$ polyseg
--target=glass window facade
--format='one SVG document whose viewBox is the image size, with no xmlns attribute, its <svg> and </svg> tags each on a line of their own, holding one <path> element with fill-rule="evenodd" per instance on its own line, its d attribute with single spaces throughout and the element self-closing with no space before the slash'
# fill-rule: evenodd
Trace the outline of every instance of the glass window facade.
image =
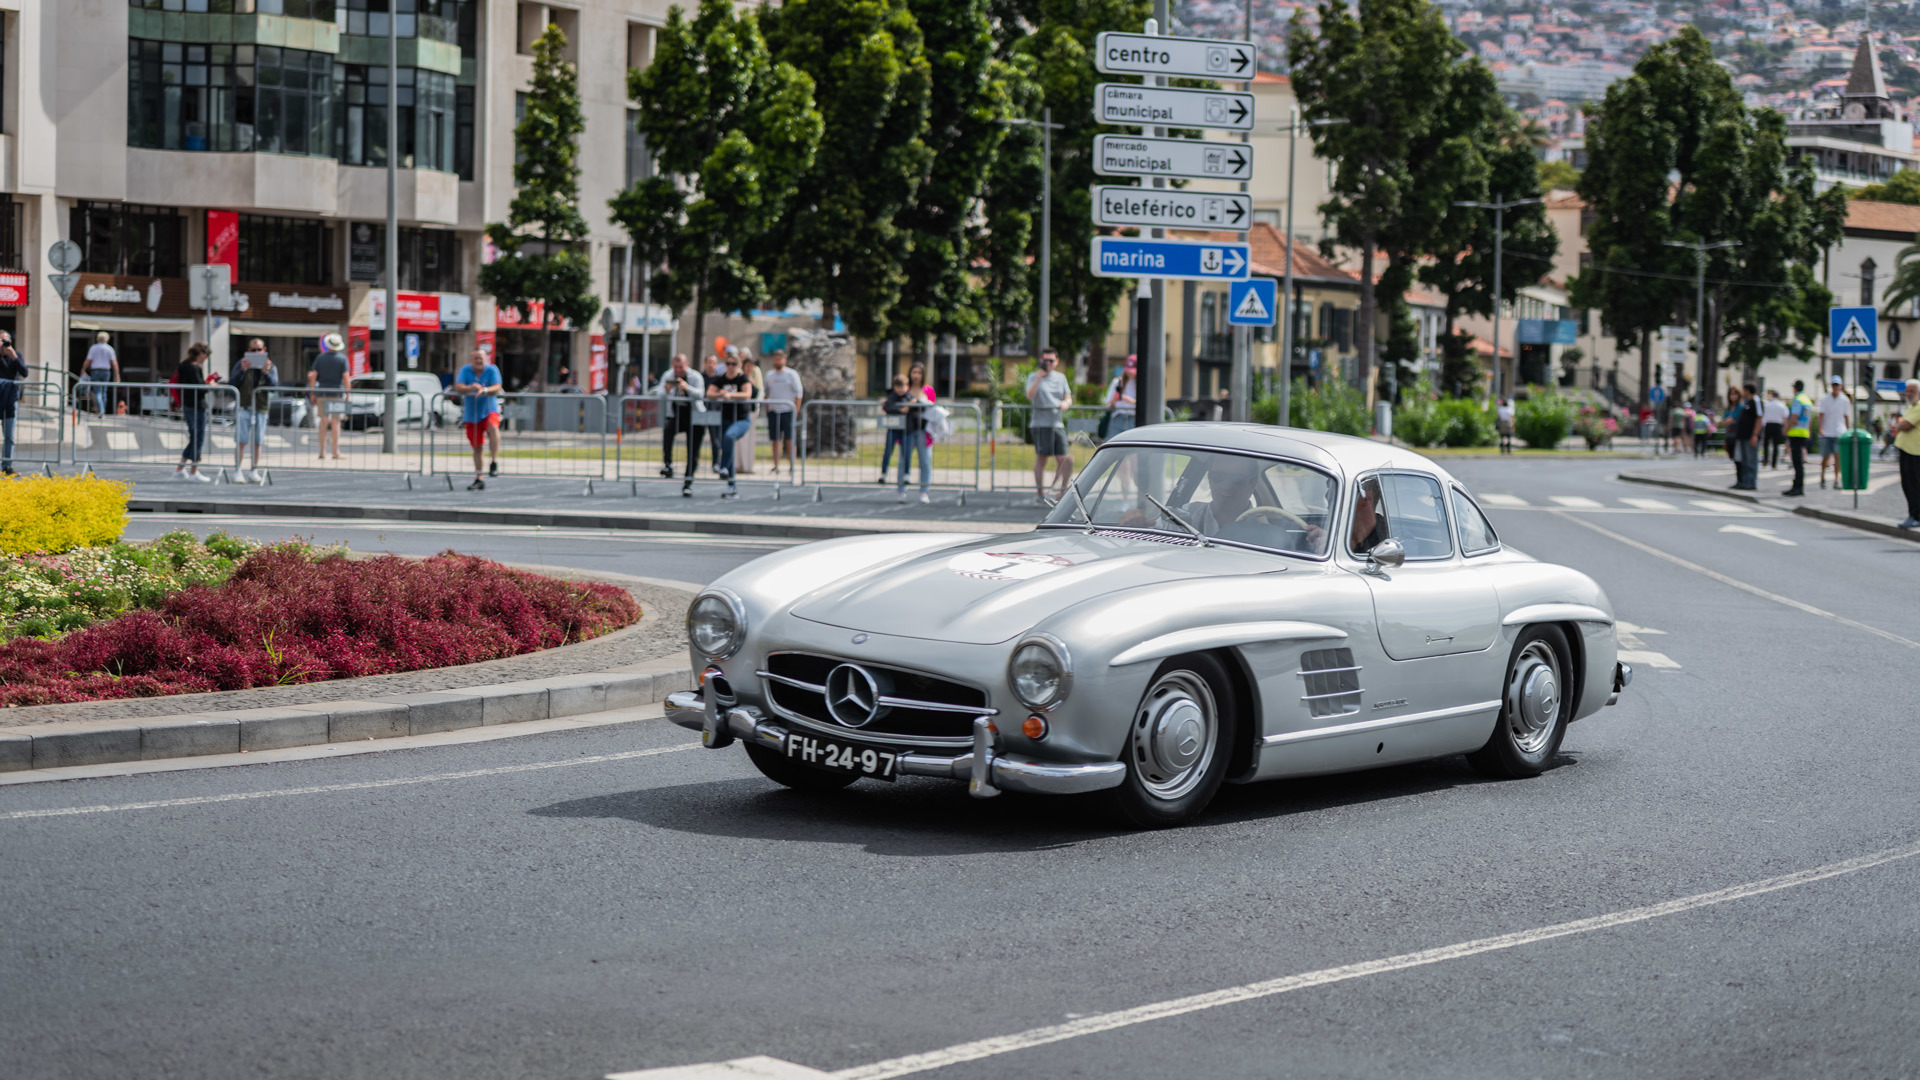
<svg viewBox="0 0 1920 1080">
<path fill-rule="evenodd" d="M 397 70 L 398 166 L 455 172 L 455 76 L 410 68 Z M 362 65 L 341 65 L 342 96 L 336 130 L 334 156 L 345 165 L 385 166 L 388 86 L 386 69 Z"/>
<path fill-rule="evenodd" d="M 266 46 L 203 44 L 129 39 L 129 145 L 142 148 L 227 152 L 263 152 L 308 155 L 329 155 L 333 74 L 332 58 L 328 54 Z"/>
<path fill-rule="evenodd" d="M 79 272 L 133 276 L 178 277 L 183 273 L 184 220 L 175 209 L 124 204 L 81 201 L 71 210 L 69 238 L 81 247 L 84 256 Z"/>
<path fill-rule="evenodd" d="M 279 15 L 330 22 L 334 21 L 339 0 L 128 0 L 128 7 L 148 10 L 195 13 L 230 14 L 256 14 Z"/>
<path fill-rule="evenodd" d="M 473 0 L 333 0 L 346 13 L 345 32 L 349 34 L 384 37 L 388 34 L 388 21 L 390 14 L 398 18 L 397 35 L 404 38 L 420 37 L 452 44 L 460 43 L 462 18 L 472 30 Z"/>
<path fill-rule="evenodd" d="M 239 275 L 240 281 L 325 286 L 333 284 L 332 264 L 333 232 L 330 226 L 320 220 L 241 214 L 238 247 Z"/>
</svg>

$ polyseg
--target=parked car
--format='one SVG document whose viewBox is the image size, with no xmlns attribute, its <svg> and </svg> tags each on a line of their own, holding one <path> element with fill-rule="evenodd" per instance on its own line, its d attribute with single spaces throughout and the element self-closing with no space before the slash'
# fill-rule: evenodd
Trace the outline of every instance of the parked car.
<svg viewBox="0 0 1920 1080">
<path fill-rule="evenodd" d="M 438 376 L 423 372 L 403 372 L 398 375 L 397 418 L 402 425 L 421 423 L 429 415 L 435 427 L 460 423 L 461 411 L 459 403 L 444 397 L 436 399 L 443 392 Z M 385 386 L 384 374 L 368 374 L 352 378 L 349 388 L 345 425 L 348 430 L 361 430 L 380 426 L 385 411 L 387 395 L 354 391 L 382 391 Z"/>
<path fill-rule="evenodd" d="M 1031 532 L 1016 535 L 892 534 L 826 541 L 770 554 L 728 573 L 697 596 L 686 617 L 699 689 L 670 695 L 667 714 L 716 749 L 738 740 L 763 774 L 790 787 L 819 790 L 908 775 L 965 779 L 973 794 L 1104 792 L 1123 819 L 1144 828 L 1177 824 L 1200 814 L 1224 783 L 1344 772 L 1461 754 L 1488 777 L 1532 777 L 1551 765 L 1570 723 L 1614 702 L 1633 675 L 1618 659 L 1613 613 L 1604 591 L 1583 573 L 1538 561 L 1503 544 L 1465 487 L 1424 456 L 1369 440 L 1255 424 L 1169 423 L 1126 431 L 1100 448 L 1062 502 Z"/>
</svg>

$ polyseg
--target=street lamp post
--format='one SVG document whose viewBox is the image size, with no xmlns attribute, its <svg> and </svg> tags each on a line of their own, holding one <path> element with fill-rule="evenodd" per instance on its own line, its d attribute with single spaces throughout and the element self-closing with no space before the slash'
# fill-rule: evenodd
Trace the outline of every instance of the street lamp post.
<svg viewBox="0 0 1920 1080">
<path fill-rule="evenodd" d="M 397 102 L 398 4 L 389 4 L 388 9 L 386 224 L 385 246 L 386 260 L 385 318 L 383 332 L 383 359 L 385 402 L 382 435 L 382 453 L 395 453 L 397 436 L 398 336 L 397 281 L 398 269 L 397 204 L 397 181 L 398 119 Z"/>
<path fill-rule="evenodd" d="M 1499 356 L 1502 292 L 1504 211 L 1520 206 L 1541 203 L 1540 197 L 1499 202 L 1473 201 L 1455 201 L 1456 206 L 1489 209 L 1495 211 L 1494 272 L 1492 307 L 1493 339 L 1492 344 L 1495 375 L 1493 391 L 1497 396 L 1504 396 L 1506 390 L 1504 373 Z"/>
<path fill-rule="evenodd" d="M 1037 327 L 1037 355 L 1044 352 L 1050 345 L 1051 284 L 1050 263 L 1051 233 L 1051 177 L 1052 173 L 1051 132 L 1065 126 L 1052 123 L 1050 106 L 1043 108 L 1043 119 L 1039 121 L 1022 118 L 1002 118 L 999 123 L 1010 126 L 1031 126 L 1041 128 L 1043 141 L 1043 164 L 1040 260 L 1040 279 Z"/>
<path fill-rule="evenodd" d="M 1294 233 L 1295 167 L 1297 159 L 1297 139 L 1300 129 L 1341 125 L 1350 122 L 1345 119 L 1321 119 L 1302 124 L 1296 105 L 1290 108 L 1290 122 L 1283 128 L 1289 135 L 1289 153 L 1285 264 L 1283 279 L 1283 293 L 1279 305 L 1283 314 L 1281 365 L 1278 393 L 1278 425 L 1288 426 L 1290 415 L 1291 368 L 1293 356 L 1295 320 L 1294 299 Z"/>
<path fill-rule="evenodd" d="M 1696 395 L 1708 392 L 1712 386 L 1711 374 L 1708 368 L 1704 320 L 1704 271 L 1708 252 L 1715 250 L 1741 246 L 1739 241 L 1693 242 L 1667 240 L 1662 242 L 1667 246 L 1692 250 L 1696 257 L 1696 308 L 1697 374 Z"/>
</svg>

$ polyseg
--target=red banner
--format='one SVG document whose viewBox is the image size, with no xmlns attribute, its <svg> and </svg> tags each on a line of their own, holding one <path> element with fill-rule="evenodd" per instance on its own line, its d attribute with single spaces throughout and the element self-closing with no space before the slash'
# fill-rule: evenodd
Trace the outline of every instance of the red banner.
<svg viewBox="0 0 1920 1080">
<path fill-rule="evenodd" d="M 397 294 L 396 301 L 398 307 L 397 330 L 404 332 L 437 332 L 441 329 L 440 310 L 440 299 L 437 295 L 401 292 Z"/>
<path fill-rule="evenodd" d="M 239 216 L 237 212 L 222 210 L 207 210 L 206 215 L 207 239 L 206 262 L 210 264 L 224 264 L 230 268 L 230 281 L 239 281 L 238 264 Z"/>
<path fill-rule="evenodd" d="M 350 363 L 350 373 L 353 377 L 371 372 L 370 355 L 370 331 L 369 327 L 349 326 L 347 336 L 347 351 Z"/>
<path fill-rule="evenodd" d="M 26 306 L 29 302 L 30 295 L 31 275 L 26 273 L 9 273 L 0 273 L 0 307 L 9 307 Z"/>
<path fill-rule="evenodd" d="M 496 331 L 475 331 L 475 347 L 486 355 L 489 362 L 496 362 Z"/>
<path fill-rule="evenodd" d="M 598 393 L 607 390 L 608 370 L 608 349 L 603 335 L 595 334 L 590 337 L 590 351 L 587 393 Z"/>
<path fill-rule="evenodd" d="M 501 304 L 496 307 L 496 326 L 502 329 L 539 329 L 545 311 L 543 301 L 530 301 L 528 315 L 525 321 L 521 319 L 517 308 L 510 305 Z M 569 330 L 570 326 L 566 319 L 555 319 L 548 328 L 552 330 Z"/>
</svg>

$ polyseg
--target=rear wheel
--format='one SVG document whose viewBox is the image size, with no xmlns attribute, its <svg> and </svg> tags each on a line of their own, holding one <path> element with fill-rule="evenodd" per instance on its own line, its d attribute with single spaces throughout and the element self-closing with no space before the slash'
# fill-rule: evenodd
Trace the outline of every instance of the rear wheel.
<svg viewBox="0 0 1920 1080">
<path fill-rule="evenodd" d="M 792 761 L 779 751 L 747 742 L 745 748 L 752 763 L 768 778 L 782 785 L 799 791 L 816 792 L 829 792 L 843 789 L 859 778 L 854 774 L 812 768 Z"/>
<path fill-rule="evenodd" d="M 1140 828 L 1162 828 L 1181 824 L 1198 815 L 1210 803 L 1224 779 L 1237 730 L 1238 706 L 1226 668 L 1218 658 L 1205 653 L 1170 658 L 1157 670 L 1133 715 L 1125 750 L 1126 777 L 1122 784 L 1108 793 L 1115 811 L 1125 821 Z"/>
<path fill-rule="evenodd" d="M 1533 777 L 1543 772 L 1563 741 L 1570 707 L 1569 650 L 1563 631 L 1553 626 L 1532 626 L 1523 631 L 1515 645 L 1503 685 L 1500 716 L 1491 737 L 1481 749 L 1468 755 L 1469 764 L 1482 775 L 1502 779 Z"/>
</svg>

